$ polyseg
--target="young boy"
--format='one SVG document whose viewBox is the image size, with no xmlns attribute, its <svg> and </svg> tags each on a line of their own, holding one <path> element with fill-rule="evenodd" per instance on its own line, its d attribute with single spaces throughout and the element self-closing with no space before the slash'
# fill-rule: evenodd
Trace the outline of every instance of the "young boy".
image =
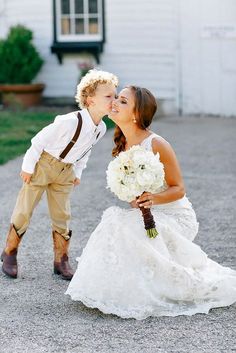
<svg viewBox="0 0 236 353">
<path fill-rule="evenodd" d="M 111 109 L 111 103 L 115 96 L 118 83 L 117 77 L 110 73 L 102 71 L 91 70 L 82 79 L 77 88 L 76 100 L 82 110 L 63 115 L 57 116 L 53 123 L 44 128 L 31 140 L 32 144 L 25 154 L 22 166 L 21 177 L 24 183 L 19 193 L 11 219 L 10 229 L 7 237 L 6 246 L 1 256 L 3 262 L 2 269 L 5 274 L 12 278 L 17 278 L 17 250 L 23 235 L 27 230 L 32 214 L 42 195 L 46 190 L 49 210 L 52 223 L 52 229 L 54 248 L 54 273 L 61 275 L 62 279 L 71 280 L 73 273 L 68 261 L 68 254 L 69 244 L 72 233 L 69 229 L 69 222 L 71 217 L 69 196 L 74 186 L 80 183 L 82 171 L 85 167 L 90 154 L 91 147 L 105 134 L 106 126 L 102 119 Z"/>
</svg>

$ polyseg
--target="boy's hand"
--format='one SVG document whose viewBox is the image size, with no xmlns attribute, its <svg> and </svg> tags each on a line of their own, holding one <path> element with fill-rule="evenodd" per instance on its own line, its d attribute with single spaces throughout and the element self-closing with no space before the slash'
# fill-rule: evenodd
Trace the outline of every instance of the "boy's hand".
<svg viewBox="0 0 236 353">
<path fill-rule="evenodd" d="M 80 184 L 80 179 L 79 178 L 75 178 L 74 182 L 74 186 L 76 186 Z"/>
<path fill-rule="evenodd" d="M 22 170 L 20 174 L 21 177 L 24 182 L 29 184 L 30 182 L 30 180 L 32 176 L 32 174 L 25 172 Z"/>
</svg>

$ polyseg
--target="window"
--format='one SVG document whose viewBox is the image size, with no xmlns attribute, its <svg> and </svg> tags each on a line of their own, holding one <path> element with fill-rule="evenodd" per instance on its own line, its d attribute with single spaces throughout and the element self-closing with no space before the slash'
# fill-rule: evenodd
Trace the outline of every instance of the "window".
<svg viewBox="0 0 236 353">
<path fill-rule="evenodd" d="M 58 40 L 66 40 L 68 41 L 79 40 L 83 41 L 100 40 L 102 39 L 102 0 L 57 0 L 58 5 L 57 8 L 57 34 Z"/>
<path fill-rule="evenodd" d="M 78 52 L 87 50 L 89 52 L 93 53 L 99 62 L 99 53 L 102 52 L 104 39 L 104 0 L 53 0 L 54 10 L 54 42 L 51 48 L 52 52 L 57 54 L 61 63 L 62 60 L 62 54 L 68 52 Z"/>
</svg>

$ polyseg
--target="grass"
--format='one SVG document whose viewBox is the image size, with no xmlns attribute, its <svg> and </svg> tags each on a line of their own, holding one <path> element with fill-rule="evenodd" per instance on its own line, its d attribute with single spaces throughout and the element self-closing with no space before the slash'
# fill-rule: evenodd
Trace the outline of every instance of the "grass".
<svg viewBox="0 0 236 353">
<path fill-rule="evenodd" d="M 10 160 L 15 158 L 25 153 L 28 148 L 30 147 L 31 139 L 34 135 L 44 127 L 52 122 L 58 113 L 48 112 L 26 112 L 2 111 L 0 114 L 0 164 L 3 164 Z M 112 128 L 114 125 L 112 121 L 109 118 L 105 117 L 104 120 L 108 128 Z"/>
</svg>

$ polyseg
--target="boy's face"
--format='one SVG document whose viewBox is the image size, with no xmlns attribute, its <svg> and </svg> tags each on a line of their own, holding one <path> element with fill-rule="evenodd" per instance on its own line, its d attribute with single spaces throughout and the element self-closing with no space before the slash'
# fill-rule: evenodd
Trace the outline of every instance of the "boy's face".
<svg viewBox="0 0 236 353">
<path fill-rule="evenodd" d="M 106 115 L 111 111 L 112 107 L 112 102 L 114 99 L 116 95 L 116 87 L 111 83 L 107 83 L 103 84 L 98 85 L 94 96 L 90 97 L 91 99 L 91 103 L 96 110 L 97 113 L 102 116 Z"/>
</svg>

